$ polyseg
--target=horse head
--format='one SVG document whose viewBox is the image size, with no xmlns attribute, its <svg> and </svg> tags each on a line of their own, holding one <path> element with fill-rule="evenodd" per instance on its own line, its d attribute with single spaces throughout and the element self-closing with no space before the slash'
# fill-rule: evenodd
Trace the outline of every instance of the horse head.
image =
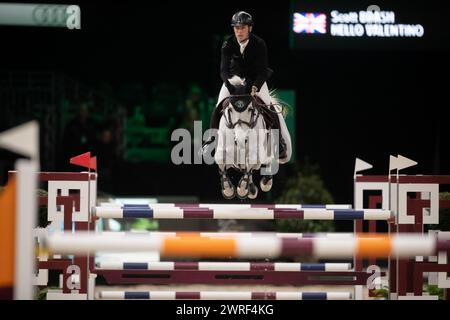
<svg viewBox="0 0 450 320">
<path fill-rule="evenodd" d="M 235 87 L 234 93 L 224 100 L 223 105 L 223 115 L 228 129 L 234 130 L 234 138 L 238 146 L 244 148 L 251 130 L 254 129 L 257 123 L 259 113 L 253 102 L 253 98 L 247 91 L 245 81 L 239 78 L 232 82 L 230 79 L 230 83 Z"/>
</svg>

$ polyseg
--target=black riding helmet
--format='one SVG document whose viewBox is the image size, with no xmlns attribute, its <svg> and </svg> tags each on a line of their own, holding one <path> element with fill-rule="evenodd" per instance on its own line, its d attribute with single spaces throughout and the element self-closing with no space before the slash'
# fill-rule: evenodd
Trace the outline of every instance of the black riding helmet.
<svg viewBox="0 0 450 320">
<path fill-rule="evenodd" d="M 252 26 L 254 25 L 252 16 L 248 13 L 244 11 L 239 11 L 232 16 L 231 22 L 231 26 L 245 25 Z"/>
</svg>

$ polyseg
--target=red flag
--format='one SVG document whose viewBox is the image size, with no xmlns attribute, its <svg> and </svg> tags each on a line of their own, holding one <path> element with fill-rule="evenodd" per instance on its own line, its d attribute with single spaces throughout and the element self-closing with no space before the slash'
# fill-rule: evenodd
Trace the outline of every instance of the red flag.
<svg viewBox="0 0 450 320">
<path fill-rule="evenodd" d="M 97 158 L 96 156 L 91 158 L 90 159 L 90 167 L 91 169 L 96 171 L 97 169 Z"/>
<path fill-rule="evenodd" d="M 70 159 L 70 163 L 76 165 L 81 166 L 86 168 L 90 168 L 91 161 L 89 160 L 91 159 L 90 154 L 91 156 L 90 152 L 86 152 L 86 153 L 73 157 Z"/>
</svg>

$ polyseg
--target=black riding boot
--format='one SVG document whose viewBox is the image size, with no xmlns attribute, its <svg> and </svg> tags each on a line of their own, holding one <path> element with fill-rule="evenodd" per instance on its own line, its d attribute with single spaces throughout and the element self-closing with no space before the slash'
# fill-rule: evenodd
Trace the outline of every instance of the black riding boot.
<svg viewBox="0 0 450 320">
<path fill-rule="evenodd" d="M 216 107 L 213 112 L 211 116 L 210 123 L 210 128 L 218 129 L 221 117 L 221 108 L 217 107 Z"/>
<path fill-rule="evenodd" d="M 221 112 L 219 107 L 216 107 L 213 111 L 210 121 L 210 128 L 213 129 L 219 129 L 219 125 L 221 116 Z M 216 136 L 212 135 L 203 143 L 201 151 L 203 154 L 207 153 L 210 146 L 215 140 L 215 137 Z"/>
<path fill-rule="evenodd" d="M 279 159 L 282 159 L 287 157 L 287 148 L 286 143 L 281 133 L 280 121 L 279 120 L 278 115 L 273 107 L 270 107 L 272 111 L 270 113 L 272 120 L 272 129 L 278 129 L 279 131 Z"/>
</svg>

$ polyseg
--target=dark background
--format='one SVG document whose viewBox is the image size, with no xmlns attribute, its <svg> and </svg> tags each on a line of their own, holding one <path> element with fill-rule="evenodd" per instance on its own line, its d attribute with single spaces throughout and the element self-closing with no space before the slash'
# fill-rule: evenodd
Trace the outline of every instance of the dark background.
<svg viewBox="0 0 450 320">
<path fill-rule="evenodd" d="M 323 180 L 337 202 L 351 203 L 354 159 L 358 156 L 374 165 L 373 173 L 387 174 L 389 154 L 401 154 L 419 162 L 418 166 L 405 172 L 429 174 L 450 174 L 450 160 L 447 127 L 449 56 L 448 47 L 412 49 L 407 46 L 391 50 L 387 47 L 352 49 L 347 48 L 296 50 L 289 49 L 290 1 L 262 2 L 258 1 L 181 1 L 125 2 L 73 1 L 81 6 L 82 28 L 78 30 L 0 26 L 0 71 L 50 70 L 62 73 L 93 87 L 106 84 L 112 88 L 112 96 L 122 84 L 139 82 L 150 91 L 153 86 L 164 81 L 178 82 L 181 86 L 195 80 L 212 96 L 218 95 L 221 84 L 219 73 L 220 47 L 224 36 L 232 32 L 228 22 L 235 11 L 246 10 L 256 18 L 254 32 L 267 42 L 269 53 L 269 66 L 276 71 L 269 82 L 269 87 L 295 90 L 297 99 L 297 155 L 299 168 L 306 161 L 319 164 Z M 144 164 L 136 165 L 123 163 L 115 178 L 115 194 L 165 195 L 194 195 L 203 200 L 220 200 L 219 182 L 216 168 L 204 165 L 186 166 Z M 439 17 L 443 8 L 440 2 L 426 1 L 396 2 L 396 10 L 402 10 L 400 3 L 407 9 L 409 3 Z M 275 181 L 275 193 L 281 193 L 283 183 L 292 171 L 293 166 L 284 166 Z M 435 39 L 449 44 L 447 29 L 432 29 L 441 35 Z M 3 151 L 4 171 L 12 163 L 8 154 Z M 362 8 L 378 3 L 360 1 Z M 20 108 L 17 112 L 17 124 L 22 122 Z M 58 168 L 47 167 L 43 162 L 43 169 L 54 170 Z M 2 125 L 1 130 L 11 127 L 9 123 Z"/>
</svg>

